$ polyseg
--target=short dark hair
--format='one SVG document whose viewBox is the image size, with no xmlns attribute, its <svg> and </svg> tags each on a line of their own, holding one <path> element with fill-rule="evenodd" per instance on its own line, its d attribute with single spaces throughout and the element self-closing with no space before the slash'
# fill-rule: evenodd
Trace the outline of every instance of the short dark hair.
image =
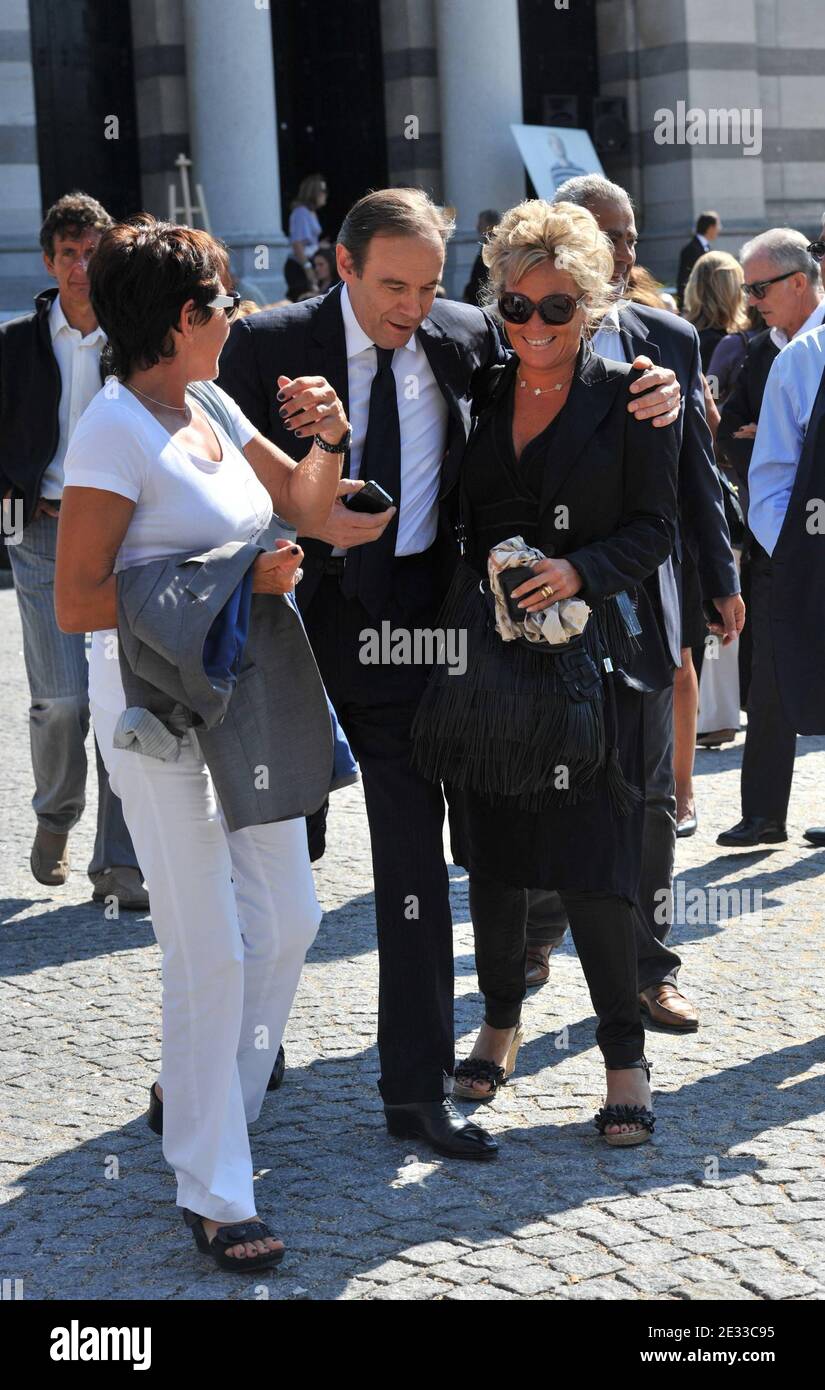
<svg viewBox="0 0 825 1390">
<path fill-rule="evenodd" d="M 435 204 L 423 190 L 411 187 L 399 187 L 372 191 L 359 200 L 347 213 L 337 239 L 351 254 L 356 272 L 361 274 L 366 259 L 369 243 L 375 235 L 396 236 L 432 236 L 434 232 L 445 246 L 454 229 L 454 220 L 444 209 Z"/>
<path fill-rule="evenodd" d="M 708 229 L 718 223 L 720 219 L 718 213 L 714 211 L 707 211 L 700 214 L 697 219 L 696 228 L 696 233 L 700 235 L 704 235 Z"/>
<path fill-rule="evenodd" d="M 178 322 L 183 305 L 192 298 L 196 303 L 195 322 L 205 323 L 212 313 L 206 302 L 218 292 L 226 263 L 225 248 L 204 231 L 158 221 L 152 215 L 144 213 L 112 226 L 104 234 L 89 264 L 90 300 L 98 321 L 108 336 L 104 366 L 122 380 L 135 368 L 145 369 L 176 353 L 172 329 Z"/>
<path fill-rule="evenodd" d="M 54 259 L 55 249 L 54 236 L 79 236 L 86 229 L 97 229 L 104 231 L 113 225 L 113 218 L 97 200 L 78 189 L 63 196 L 49 208 L 40 230 L 39 240 L 41 248 L 50 259 Z"/>
</svg>

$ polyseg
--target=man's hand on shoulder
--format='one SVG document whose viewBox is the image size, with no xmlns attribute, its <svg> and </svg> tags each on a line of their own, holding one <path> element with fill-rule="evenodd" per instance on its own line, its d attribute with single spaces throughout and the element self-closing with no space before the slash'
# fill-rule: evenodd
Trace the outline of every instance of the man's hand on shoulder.
<svg viewBox="0 0 825 1390">
<path fill-rule="evenodd" d="M 346 480 L 339 481 L 336 499 L 325 525 L 314 532 L 313 536 L 334 546 L 346 549 L 378 539 L 396 512 L 395 506 L 375 514 L 352 512 L 344 505 L 341 498 L 358 490 L 365 485 L 364 480 Z"/>
<path fill-rule="evenodd" d="M 629 391 L 636 398 L 628 404 L 628 410 L 641 420 L 651 420 L 654 427 L 670 426 L 678 419 L 681 405 L 681 390 L 674 371 L 663 366 L 656 366 L 648 357 L 641 355 L 635 358 L 632 364 L 634 369 L 643 369 L 643 375 L 631 384 Z"/>
</svg>

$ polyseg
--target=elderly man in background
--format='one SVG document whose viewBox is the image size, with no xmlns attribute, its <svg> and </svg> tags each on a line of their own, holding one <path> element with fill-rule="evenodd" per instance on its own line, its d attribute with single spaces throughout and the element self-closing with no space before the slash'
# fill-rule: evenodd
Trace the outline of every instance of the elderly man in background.
<svg viewBox="0 0 825 1390">
<path fill-rule="evenodd" d="M 749 342 L 745 361 L 722 411 L 716 446 L 737 475 L 744 511 L 750 495 L 753 510 L 753 469 L 754 439 L 763 443 L 763 395 L 775 360 L 788 343 L 825 321 L 825 298 L 818 261 L 809 251 L 807 238 L 791 228 L 774 228 L 745 243 L 740 254 L 749 304 L 760 309 L 768 328 Z M 741 772 L 741 820 L 716 838 L 719 845 L 744 847 L 787 841 L 786 819 L 794 768 L 797 730 L 789 720 L 780 700 L 771 618 L 772 564 L 769 550 L 755 531 L 749 547 L 752 659 L 747 701 L 748 722 Z M 770 448 L 773 425 L 764 421 Z"/>
</svg>

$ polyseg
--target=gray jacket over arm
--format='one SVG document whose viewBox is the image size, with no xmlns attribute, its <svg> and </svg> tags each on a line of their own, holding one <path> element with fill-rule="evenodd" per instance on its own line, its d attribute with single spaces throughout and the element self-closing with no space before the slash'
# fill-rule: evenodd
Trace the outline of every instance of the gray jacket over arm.
<svg viewBox="0 0 825 1390">
<path fill-rule="evenodd" d="M 131 567 L 117 574 L 117 603 L 120 667 L 127 708 L 115 735 L 119 746 L 128 747 L 134 737 L 146 753 L 155 741 L 155 756 L 175 757 L 162 733 L 176 739 L 187 726 L 194 731 L 210 772 L 229 830 L 308 815 L 318 809 L 329 792 L 333 768 L 333 738 L 328 704 L 312 651 L 296 609 L 283 596 L 252 594 L 248 634 L 236 678 L 206 672 L 203 647 L 212 626 L 264 547 L 252 542 L 232 542 L 200 555 L 180 555 Z M 147 718 L 151 733 L 146 743 L 133 732 L 146 729 Z"/>
</svg>

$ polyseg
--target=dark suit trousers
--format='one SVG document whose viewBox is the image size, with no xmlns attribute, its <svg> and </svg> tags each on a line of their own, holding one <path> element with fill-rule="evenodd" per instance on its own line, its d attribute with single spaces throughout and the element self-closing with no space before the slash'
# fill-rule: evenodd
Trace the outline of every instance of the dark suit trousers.
<svg viewBox="0 0 825 1390">
<path fill-rule="evenodd" d="M 356 598 L 344 598 L 336 575 L 325 575 L 304 617 L 322 677 L 361 770 L 371 839 L 379 961 L 378 1042 L 381 1070 L 378 1088 L 386 1104 L 442 1099 L 445 1074 L 451 1077 L 454 1066 L 454 965 L 448 877 L 443 848 L 444 801 L 441 788 L 421 778 L 410 768 L 410 726 L 429 671 L 424 665 L 364 665 L 359 659 L 362 629 L 381 630 Z M 396 591 L 405 616 L 394 618 L 394 626 L 434 627 L 437 602 L 430 555 L 395 561 Z"/>
<path fill-rule="evenodd" d="M 639 990 L 665 982 L 675 984 L 681 961 L 665 944 L 671 925 L 670 899 L 664 895 L 671 892 L 675 852 L 675 803 L 673 761 L 673 691 L 669 688 L 644 695 L 645 802 L 644 838 L 638 896 L 634 915 L 638 968 Z M 567 914 L 556 891 L 529 890 L 527 945 L 559 945 L 569 924 Z"/>
<path fill-rule="evenodd" d="M 750 596 L 749 617 L 752 645 L 751 672 L 747 698 L 748 722 L 742 762 L 741 785 L 742 813 L 744 817 L 758 816 L 785 822 L 791 790 L 796 748 L 796 735 L 783 714 L 777 685 L 770 615 L 771 605 L 771 559 L 754 540 L 750 558 Z"/>
</svg>

